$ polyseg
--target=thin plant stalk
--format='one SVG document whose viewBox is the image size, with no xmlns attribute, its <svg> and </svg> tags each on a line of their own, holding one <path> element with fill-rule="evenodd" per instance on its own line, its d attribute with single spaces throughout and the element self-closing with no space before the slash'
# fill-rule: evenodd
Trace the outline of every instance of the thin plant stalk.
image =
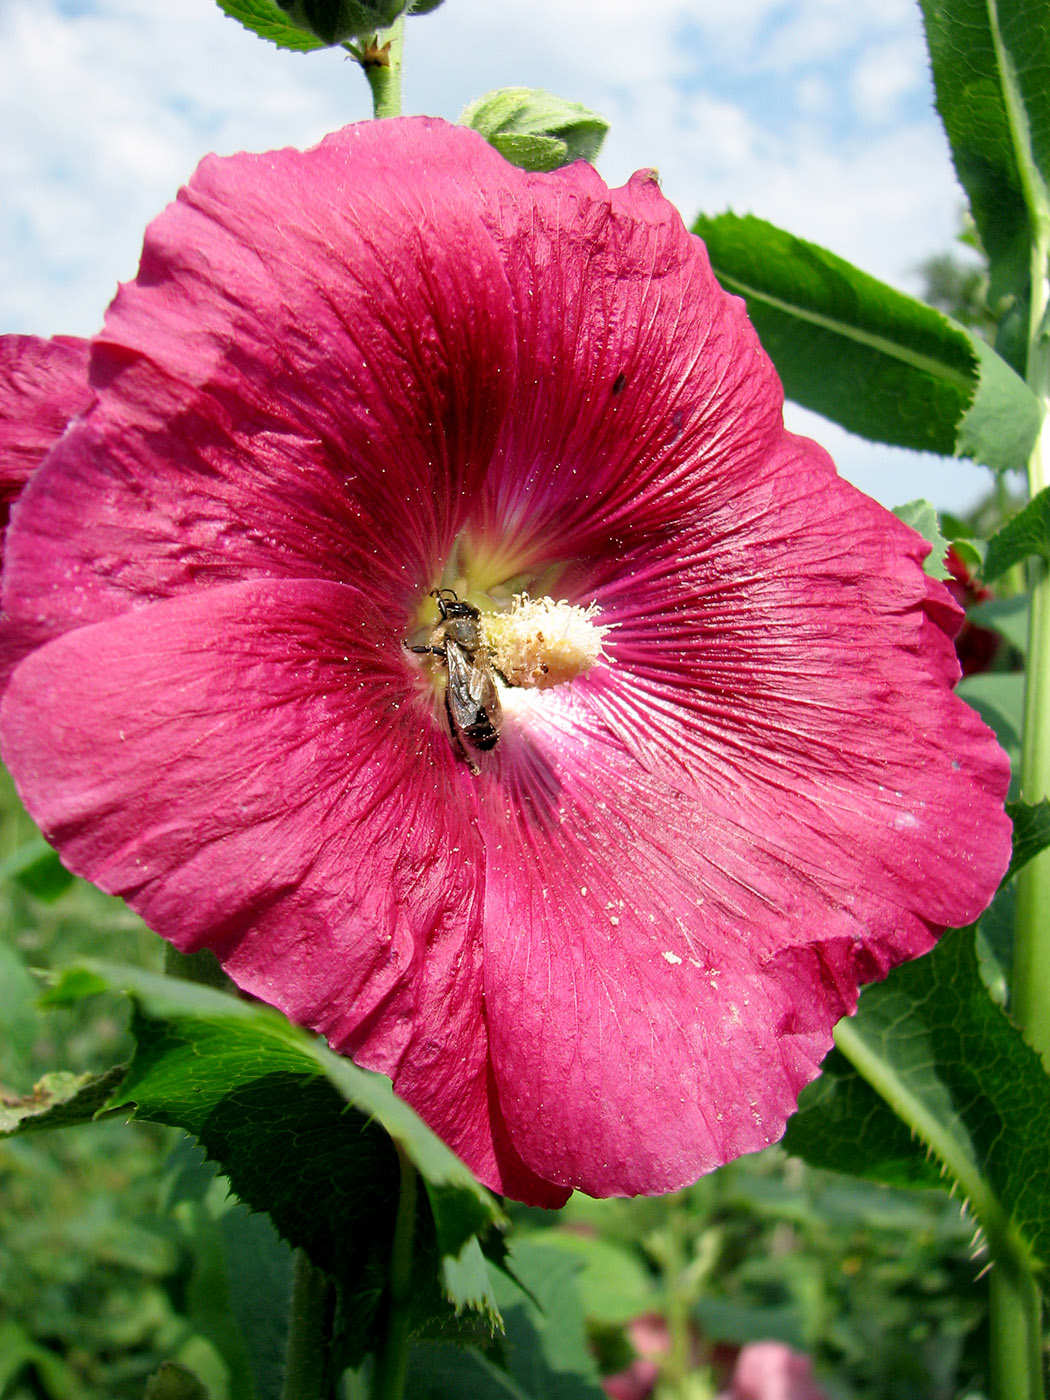
<svg viewBox="0 0 1050 1400">
<path fill-rule="evenodd" d="M 401 1400 L 405 1393 L 411 1313 L 412 1281 L 418 1189 L 418 1176 L 414 1167 L 398 1145 L 400 1173 L 400 1191 L 390 1261 L 384 1334 L 377 1356 L 372 1391 L 372 1400 Z"/>
<path fill-rule="evenodd" d="M 1045 1392 L 1040 1295 L 1027 1257 L 1018 1252 L 1013 1258 L 998 1256 L 993 1252 L 990 1298 L 991 1353 L 989 1357 L 993 1400 L 1043 1400 Z M 1010 1006 L 1013 1017 L 1050 1072 L 1050 918 L 1050 849 L 1029 862 L 1018 875 Z M 1025 715 L 1020 780 L 1021 799 L 1034 805 L 1050 795 L 1050 573 L 1044 559 L 1030 562 L 1030 614 L 1026 669 Z M 1050 485 L 1050 348 L 1045 323 L 1050 309 L 1050 217 L 1040 182 L 1029 181 L 1026 190 L 1032 234 L 1031 261 L 1031 296 L 1027 381 L 1043 407 L 1042 427 L 1027 466 L 1030 499 Z"/>
<path fill-rule="evenodd" d="M 1011 1003 L 1013 1016 L 1050 1073 L 1050 912 L 1050 850 L 1046 850 L 1023 867 L 1018 878 Z M 1021 799 L 1033 805 L 1050 795 L 1050 570 L 1043 559 L 1031 561 L 1032 588 L 1027 657 L 1024 738 L 1020 779 Z M 1043 323 L 1050 307 L 1047 266 L 1050 238 L 1037 239 L 1033 247 L 1031 329 L 1027 381 L 1040 400 L 1044 413 L 1042 428 L 1029 463 L 1029 494 L 1032 499 L 1050 483 L 1050 346 Z"/>
<path fill-rule="evenodd" d="M 334 1380 L 331 1351 L 331 1331 L 334 1300 L 332 1283 L 328 1276 L 312 1264 L 303 1250 L 299 1248 L 294 1255 L 292 1296 L 289 1317 L 289 1329 L 281 1400 L 331 1400 Z"/>
<path fill-rule="evenodd" d="M 1050 341 L 1047 337 L 1047 318 L 1050 313 L 1050 198 L 1032 146 L 1030 121 L 1003 35 L 996 0 L 986 10 L 1001 83 L 1003 101 L 1028 218 L 1030 237 L 1030 309 L 1026 380 L 1042 406 L 1043 422 L 1028 464 L 1029 495 L 1032 499 L 1050 483 Z M 1044 1400 L 1040 1297 L 1028 1258 L 1020 1251 L 999 1257 L 992 1248 L 993 1274 L 990 1299 L 991 1349 L 991 1383 L 994 1400 Z M 1044 851 L 1024 867 L 1018 877 L 1011 987 L 1011 1015 L 1050 1071 L 1050 919 L 1050 851 Z M 1031 599 L 1026 672 L 1025 716 L 1020 777 L 1021 798 L 1031 804 L 1050 796 L 1050 575 L 1043 560 L 1030 564 Z"/>
</svg>

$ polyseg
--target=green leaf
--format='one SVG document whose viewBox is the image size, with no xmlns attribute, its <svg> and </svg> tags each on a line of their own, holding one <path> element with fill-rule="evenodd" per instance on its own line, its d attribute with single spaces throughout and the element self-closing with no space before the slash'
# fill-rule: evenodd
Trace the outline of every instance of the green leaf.
<svg viewBox="0 0 1050 1400">
<path fill-rule="evenodd" d="M 966 566 L 973 571 L 979 571 L 983 565 L 987 550 L 986 542 L 971 536 L 954 536 L 951 541 L 951 547 Z"/>
<path fill-rule="evenodd" d="M 390 26 L 403 13 L 425 13 L 438 7 L 442 0 L 419 0 L 406 4 L 406 0 L 216 0 L 221 9 L 251 31 L 285 49 L 306 52 L 370 36 Z"/>
<path fill-rule="evenodd" d="M 301 52 L 313 51 L 327 46 L 325 42 L 291 22 L 274 0 L 215 0 L 221 10 L 228 16 L 240 22 L 244 27 L 281 48 Z"/>
<path fill-rule="evenodd" d="M 976 625 L 996 631 L 1020 652 L 1025 653 L 1028 643 L 1029 617 L 1030 608 L 1028 596 L 1022 593 L 1011 597 L 993 599 L 967 608 L 967 619 Z"/>
<path fill-rule="evenodd" d="M 992 302 L 1014 295 L 1022 306 L 1028 301 L 1030 228 L 1048 208 L 1046 182 L 1050 161 L 1050 11 L 1043 0 L 921 0 L 938 107 L 948 137 L 957 173 L 967 194 L 981 243 L 989 258 Z"/>
<path fill-rule="evenodd" d="M 413 1347 L 406 1393 L 420 1400 L 458 1400 L 467 1395 L 473 1400 L 605 1400 L 589 1345 L 577 1283 L 579 1264 L 561 1250 L 527 1240 L 518 1240 L 511 1245 L 510 1266 L 522 1287 L 506 1274 L 495 1273 L 496 1296 L 505 1321 L 506 1337 L 501 1347 L 504 1370 L 476 1351 L 456 1351 L 440 1344 Z"/>
<path fill-rule="evenodd" d="M 143 1400 L 208 1400 L 208 1393 L 205 1387 L 192 1372 L 180 1364 L 168 1361 L 163 1363 L 159 1369 L 149 1378 Z"/>
<path fill-rule="evenodd" d="M 1000 744 L 1008 754 L 1015 777 L 1019 770 L 1024 708 L 1025 678 L 1022 673 L 980 673 L 961 678 L 955 692 L 977 711 L 986 724 L 993 729 Z"/>
<path fill-rule="evenodd" d="M 829 252 L 755 218 L 728 213 L 715 217 L 700 216 L 692 228 L 705 240 L 717 278 L 727 290 L 745 298 L 749 314 L 782 379 L 787 396 L 869 439 L 949 455 L 965 455 L 998 470 L 1025 466 L 1040 425 L 1038 401 L 1020 377 L 980 340 L 938 311 L 882 283 Z"/>
<path fill-rule="evenodd" d="M 520 1242 L 528 1241 L 562 1253 L 577 1261 L 580 1267 L 577 1287 L 582 1308 L 589 1321 L 612 1325 L 625 1323 L 645 1312 L 656 1309 L 660 1302 L 652 1274 L 643 1265 L 637 1253 L 596 1235 L 586 1235 L 571 1231 L 549 1229 L 517 1237 Z"/>
<path fill-rule="evenodd" d="M 752 1307 L 717 1298 L 701 1298 L 694 1307 L 693 1314 L 699 1323 L 708 1342 L 720 1342 L 741 1347 L 751 1342 L 778 1341 L 803 1351 L 811 1340 L 806 1333 L 802 1309 L 795 1303 Z"/>
<path fill-rule="evenodd" d="M 1050 1084 L 1037 1054 L 989 996 L 979 975 L 972 928 L 948 931 L 932 953 L 895 969 L 884 982 L 864 991 L 857 1015 L 836 1027 L 837 1051 L 829 1058 L 832 1083 L 807 1087 L 784 1144 L 813 1164 L 898 1183 L 928 1181 L 931 1173 L 921 1165 L 923 1148 L 937 1158 L 959 1187 L 997 1255 L 1020 1251 L 1029 1266 L 1042 1270 L 1050 1259 Z M 893 1110 L 879 1108 L 880 1098 Z M 893 1128 L 894 1113 L 902 1126 Z"/>
<path fill-rule="evenodd" d="M 1006 803 L 1006 811 L 1013 824 L 1013 853 L 1003 883 L 1009 880 L 1027 863 L 1050 845 L 1050 800 L 1045 798 L 1037 805 L 1027 804 L 1021 801 Z"/>
<path fill-rule="evenodd" d="M 47 903 L 51 903 L 63 894 L 74 882 L 74 877 L 62 866 L 57 853 L 38 835 L 22 846 L 0 864 L 0 880 L 12 879 L 36 897 Z"/>
<path fill-rule="evenodd" d="M 477 131 L 509 161 L 527 170 L 550 171 L 580 159 L 595 162 L 608 130 L 608 123 L 596 113 L 580 104 L 562 99 L 542 90 L 525 88 L 508 88 L 491 91 L 469 105 L 460 116 L 460 123 Z"/>
<path fill-rule="evenodd" d="M 983 571 L 985 580 L 990 582 L 999 577 L 1014 565 L 1025 560 L 1030 556 L 1038 556 L 1050 563 L 1050 486 L 1039 492 L 1028 504 L 993 536 L 989 543 Z"/>
<path fill-rule="evenodd" d="M 457 1316 L 465 1310 L 471 1310 L 494 1322 L 500 1317 L 492 1283 L 492 1276 L 478 1238 L 471 1235 L 458 1255 L 446 1254 L 442 1261 L 441 1271 L 446 1295 L 454 1307 Z"/>
<path fill-rule="evenodd" d="M 0 940 L 0 1045 L 4 1048 L 0 1062 L 0 1094 L 13 1094 L 32 1083 L 37 1071 L 33 1067 L 33 1050 L 39 1036 L 39 1017 L 37 1011 L 39 985 L 27 968 L 20 953 L 14 946 Z"/>
<path fill-rule="evenodd" d="M 41 1389 L 23 1390 L 21 1394 L 44 1394 L 52 1400 L 80 1400 L 84 1393 L 81 1378 L 59 1355 L 33 1340 L 15 1319 L 0 1320 L 0 1393 L 8 1394 L 11 1383 L 30 1367 L 37 1373 Z"/>
<path fill-rule="evenodd" d="M 407 0 L 275 0 L 279 7 L 299 28 L 316 36 L 328 46 L 372 35 L 378 30 L 389 27 L 405 10 Z"/>
<path fill-rule="evenodd" d="M 943 579 L 951 576 L 944 562 L 949 543 L 943 536 L 935 507 L 926 499 L 918 499 L 895 508 L 892 513 L 924 537 L 931 546 L 931 551 L 924 562 L 924 570 L 932 577 Z"/>
<path fill-rule="evenodd" d="M 901 1187 L 934 1187 L 944 1185 L 943 1169 L 916 1139 L 909 1124 L 901 1120 L 839 1050 L 833 1049 L 823 1062 L 820 1077 L 802 1091 L 797 1113 L 790 1119 L 783 1140 L 784 1149 L 814 1165 Z"/>
<path fill-rule="evenodd" d="M 116 1066 L 102 1074 L 75 1074 L 64 1071 L 50 1073 L 40 1080 L 29 1095 L 15 1098 L 0 1098 L 0 1136 L 73 1125 L 92 1121 L 106 1110 L 109 1101 L 120 1086 L 126 1072 L 126 1066 Z"/>
<path fill-rule="evenodd" d="M 426 1189 L 421 1199 L 420 1242 L 413 1293 L 419 1326 L 466 1306 L 482 1312 L 489 1327 L 498 1322 L 468 1247 L 475 1236 L 503 1222 L 498 1202 L 393 1090 L 385 1077 L 363 1071 L 271 1010 L 204 986 L 136 970 L 94 962 L 62 975 L 49 996 L 53 1005 L 105 986 L 131 995 L 136 1054 L 108 1108 L 131 1107 L 137 1116 L 178 1126 L 197 1137 L 248 1207 L 267 1212 L 282 1236 L 343 1285 L 347 1355 L 355 1355 L 366 1346 L 383 1290 L 398 1195 L 399 1170 L 395 1143 L 418 1170 Z M 463 1296 L 449 1296 L 448 1287 L 464 1289 Z"/>
<path fill-rule="evenodd" d="M 216 1349 L 231 1376 L 230 1390 L 240 1400 L 281 1400 L 286 1355 L 289 1306 L 292 1288 L 292 1251 L 279 1237 L 266 1213 L 250 1212 L 231 1192 L 229 1182 L 189 1136 L 181 1136 L 172 1152 L 167 1169 L 166 1213 L 181 1229 L 184 1252 L 191 1262 L 182 1308 L 192 1329 Z"/>
<path fill-rule="evenodd" d="M 530 1393 L 520 1388 L 509 1374 L 488 1357 L 473 1348 L 464 1348 L 447 1342 L 421 1342 L 411 1348 L 406 1393 L 414 1400 L 481 1400 L 531 1400 Z"/>
<path fill-rule="evenodd" d="M 1013 965 L 1013 949 L 1016 908 L 1016 886 L 1004 878 L 993 901 L 978 922 L 975 948 L 981 977 L 995 1003 L 1008 1009 Z"/>
</svg>

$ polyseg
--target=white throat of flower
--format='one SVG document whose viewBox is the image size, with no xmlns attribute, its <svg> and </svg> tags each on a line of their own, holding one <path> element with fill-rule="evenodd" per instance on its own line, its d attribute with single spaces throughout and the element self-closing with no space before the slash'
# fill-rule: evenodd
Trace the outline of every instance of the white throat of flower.
<svg viewBox="0 0 1050 1400">
<path fill-rule="evenodd" d="M 608 659 L 603 650 L 603 639 L 610 626 L 594 622 L 600 610 L 596 604 L 583 607 L 545 597 L 535 600 L 522 593 L 513 598 L 510 612 L 483 613 L 482 626 L 493 665 L 511 686 L 546 690 L 587 672 L 599 659 Z"/>
</svg>

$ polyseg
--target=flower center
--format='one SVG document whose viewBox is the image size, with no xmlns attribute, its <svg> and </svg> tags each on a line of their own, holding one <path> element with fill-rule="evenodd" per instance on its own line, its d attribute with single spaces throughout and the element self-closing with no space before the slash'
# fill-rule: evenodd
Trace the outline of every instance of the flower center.
<svg viewBox="0 0 1050 1400">
<path fill-rule="evenodd" d="M 526 558 L 519 551 L 490 540 L 478 540 L 464 534 L 457 538 L 441 574 L 439 587 L 420 603 L 416 629 L 414 651 L 428 651 L 448 663 L 448 641 L 483 668 L 490 668 L 507 687 L 542 690 L 561 685 L 590 670 L 600 660 L 610 660 L 603 644 L 610 625 L 597 622 L 600 610 L 596 602 L 582 607 L 552 596 L 564 571 L 563 563 Z M 434 630 L 432 607 L 436 598 L 441 619 Z M 464 638 L 456 634 L 466 626 L 470 643 L 464 651 Z M 458 667 L 463 657 L 456 654 L 452 663 Z"/>
<path fill-rule="evenodd" d="M 545 597 L 532 600 L 526 593 L 513 596 L 510 611 L 483 612 L 481 621 L 484 637 L 493 665 L 510 686 L 545 689 L 567 682 L 586 672 L 604 655 L 603 642 L 608 626 L 595 622 L 599 610 L 596 604 L 583 607 Z"/>
</svg>

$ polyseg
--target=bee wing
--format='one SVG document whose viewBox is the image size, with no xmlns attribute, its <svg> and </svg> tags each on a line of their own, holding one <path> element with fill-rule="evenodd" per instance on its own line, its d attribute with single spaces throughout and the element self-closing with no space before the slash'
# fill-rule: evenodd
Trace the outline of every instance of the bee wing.
<svg viewBox="0 0 1050 1400">
<path fill-rule="evenodd" d="M 486 714 L 491 725 L 498 731 L 502 716 L 502 709 L 491 664 L 486 657 L 482 660 L 474 659 L 471 666 L 470 683 L 470 694 L 480 710 Z"/>
<path fill-rule="evenodd" d="M 446 638 L 445 649 L 447 672 L 447 694 L 450 713 L 458 729 L 467 729 L 476 722 L 484 706 L 481 696 L 483 678 L 479 678 L 479 668 L 458 643 Z"/>
</svg>

